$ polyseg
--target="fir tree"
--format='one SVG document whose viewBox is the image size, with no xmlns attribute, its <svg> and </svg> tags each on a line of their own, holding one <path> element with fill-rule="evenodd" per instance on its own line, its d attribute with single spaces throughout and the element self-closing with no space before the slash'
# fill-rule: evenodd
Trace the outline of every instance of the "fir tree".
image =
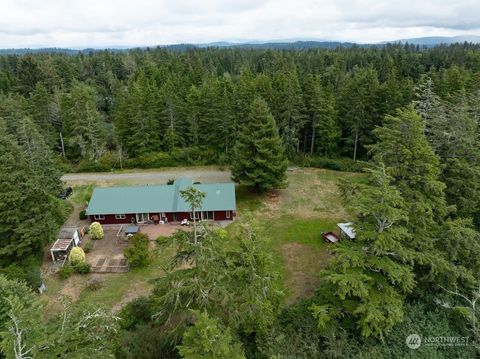
<svg viewBox="0 0 480 359">
<path fill-rule="evenodd" d="M 235 342 L 229 328 L 224 328 L 218 319 L 212 318 L 205 312 L 193 311 L 195 318 L 195 322 L 193 326 L 188 329 L 183 336 L 182 344 L 177 347 L 182 358 L 189 359 L 211 358 L 220 359 L 244 359 L 245 357 L 240 343 Z"/>
<path fill-rule="evenodd" d="M 268 107 L 264 100 L 260 98 L 256 98 L 252 104 L 250 113 L 247 120 L 243 125 L 235 146 L 232 173 L 232 178 L 237 182 L 247 187 L 261 192 L 272 189 L 285 187 L 286 183 L 286 177 L 287 161 L 285 157 L 282 143 L 275 125 L 274 119 L 270 112 Z"/>
<path fill-rule="evenodd" d="M 406 218 L 403 200 L 399 191 L 391 184 L 392 179 L 387 173 L 382 163 L 371 172 L 371 178 L 368 184 L 360 186 L 348 200 L 348 204 L 359 219 L 355 225 L 356 237 L 354 242 L 344 241 L 337 244 L 333 250 L 336 254 L 326 271 L 322 273 L 323 283 L 319 291 L 321 302 L 311 307 L 318 322 L 319 329 L 323 331 L 334 326 L 335 321 L 344 318 L 355 322 L 363 335 L 381 337 L 403 319 L 403 294 L 411 292 L 415 283 L 411 263 L 413 253 L 407 246 L 409 235 L 402 223 Z"/>
<path fill-rule="evenodd" d="M 41 183 L 14 138 L 7 134 L 4 124 L 0 120 L 0 129 L 3 134 L 0 138 L 0 165 L 2 169 L 0 173 L 0 182 L 2 186 L 0 193 L 0 264 L 4 265 L 32 254 L 38 253 L 46 243 L 53 239 L 57 228 L 59 217 L 56 206 L 56 200 L 49 194 L 48 189 Z"/>
</svg>

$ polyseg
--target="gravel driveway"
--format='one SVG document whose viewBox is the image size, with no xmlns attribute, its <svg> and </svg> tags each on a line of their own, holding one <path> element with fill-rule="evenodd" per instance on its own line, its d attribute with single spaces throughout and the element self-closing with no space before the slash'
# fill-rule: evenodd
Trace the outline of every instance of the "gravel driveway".
<svg viewBox="0 0 480 359">
<path fill-rule="evenodd" d="M 76 173 L 66 174 L 62 176 L 62 180 L 68 184 L 72 185 L 76 185 L 92 183 L 116 183 L 118 182 L 130 184 L 165 184 L 170 179 L 175 179 L 181 177 L 188 177 L 196 181 L 204 183 L 212 183 L 216 182 L 220 183 L 231 182 L 231 174 L 229 170 L 222 171 L 215 168 L 171 168 L 152 171 L 142 171 L 114 173 Z"/>
</svg>

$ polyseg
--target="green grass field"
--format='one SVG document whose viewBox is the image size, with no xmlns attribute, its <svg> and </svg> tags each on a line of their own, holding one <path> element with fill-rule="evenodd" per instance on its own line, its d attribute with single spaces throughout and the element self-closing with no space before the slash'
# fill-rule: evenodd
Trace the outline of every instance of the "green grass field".
<svg viewBox="0 0 480 359">
<path fill-rule="evenodd" d="M 286 303 L 290 304 L 303 297 L 311 295 L 318 284 L 318 274 L 325 266 L 330 258 L 329 247 L 322 239 L 321 233 L 325 231 L 336 230 L 336 223 L 352 219 L 342 205 L 337 185 L 339 181 L 343 178 L 353 181 L 361 181 L 363 176 L 359 174 L 332 171 L 320 169 L 304 168 L 288 173 L 289 186 L 285 189 L 278 192 L 275 196 L 269 195 L 260 196 L 249 193 L 243 189 L 237 190 L 237 196 L 239 219 L 249 221 L 260 237 L 265 240 L 265 245 L 271 250 L 277 270 L 281 273 L 286 294 Z"/>
<path fill-rule="evenodd" d="M 238 220 L 228 227 L 232 234 L 237 223 L 248 222 L 272 254 L 276 268 L 281 275 L 286 295 L 286 305 L 290 304 L 301 298 L 311 295 L 318 284 L 319 273 L 325 266 L 330 258 L 329 245 L 322 240 L 321 231 L 336 230 L 336 222 L 350 220 L 350 216 L 341 203 L 337 186 L 341 178 L 361 182 L 363 175 L 310 168 L 303 168 L 288 172 L 289 187 L 273 194 L 259 195 L 251 193 L 242 188 L 237 188 L 237 204 Z M 75 275 L 63 282 L 55 275 L 46 276 L 45 280 L 48 290 L 46 298 L 50 305 L 48 311 L 60 308 L 60 295 L 68 295 L 75 301 L 84 304 L 102 305 L 116 310 L 129 301 L 139 296 L 148 294 L 152 287 L 152 281 L 162 275 L 164 267 L 170 257 L 171 253 L 155 251 L 152 256 L 152 261 L 148 267 L 132 270 L 125 274 L 96 274 L 103 284 L 102 288 L 96 291 L 92 291 L 86 288 L 86 282 L 92 275 Z M 73 194 L 69 201 L 75 205 L 84 204 L 90 196 L 95 184 L 76 186 Z"/>
</svg>

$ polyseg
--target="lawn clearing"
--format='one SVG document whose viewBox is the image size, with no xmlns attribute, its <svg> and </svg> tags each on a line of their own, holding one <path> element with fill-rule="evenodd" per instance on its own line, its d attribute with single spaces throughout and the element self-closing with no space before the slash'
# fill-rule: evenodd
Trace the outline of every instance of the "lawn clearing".
<svg viewBox="0 0 480 359">
<path fill-rule="evenodd" d="M 302 298 L 310 296 L 318 286 L 319 273 L 325 266 L 330 258 L 329 245 L 324 242 L 320 234 L 325 231 L 336 230 L 336 223 L 351 219 L 349 214 L 342 205 L 338 188 L 339 181 L 343 178 L 354 181 L 361 181 L 364 175 L 319 169 L 307 168 L 303 168 L 288 172 L 289 185 L 286 189 L 277 191 L 273 194 L 258 196 L 241 189 L 237 192 L 238 212 L 241 219 L 251 222 L 259 237 L 265 239 L 265 245 L 271 249 L 277 270 L 281 273 L 286 294 L 286 304 L 290 304 Z"/>
</svg>

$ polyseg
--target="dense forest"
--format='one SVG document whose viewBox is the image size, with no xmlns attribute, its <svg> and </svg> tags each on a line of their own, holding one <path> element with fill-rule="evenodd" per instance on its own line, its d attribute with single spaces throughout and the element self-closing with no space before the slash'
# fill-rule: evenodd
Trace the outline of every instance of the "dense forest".
<svg viewBox="0 0 480 359">
<path fill-rule="evenodd" d="M 93 357 L 146 358 L 286 358 L 403 357 L 416 355 L 405 346 L 404 338 L 415 331 L 440 333 L 471 340 L 462 350 L 449 346 L 428 346 L 418 357 L 473 357 L 478 354 L 480 335 L 475 304 L 479 297 L 480 243 L 480 147 L 480 45 L 456 44 L 431 48 L 406 45 L 328 49 L 278 50 L 215 48 L 169 51 L 162 48 L 76 54 L 48 53 L 0 56 L 0 289 L 0 355 L 9 358 Z M 152 294 L 129 303 L 116 318 L 101 308 L 78 309 L 66 302 L 60 315 L 40 319 L 42 302 L 33 292 L 40 284 L 38 261 L 44 246 L 50 242 L 71 208 L 56 197 L 61 189 L 61 172 L 205 164 L 231 165 L 234 180 L 258 193 L 286 186 L 285 173 L 288 163 L 366 173 L 363 182 L 343 182 L 340 189 L 347 208 L 355 217 L 356 240 L 339 242 L 313 296 L 286 307 L 282 305 L 282 292 L 269 255 L 248 223 L 241 223 L 235 233 L 202 225 L 196 233 L 182 233 L 160 244 L 175 253 L 171 266 L 156 282 Z M 193 265 L 179 268 L 186 261 Z M 45 327 L 35 325 L 43 319 Z"/>
<path fill-rule="evenodd" d="M 226 163 L 251 103 L 256 96 L 261 96 L 270 108 L 290 159 L 304 154 L 359 159 L 368 158 L 368 146 L 374 142 L 373 129 L 382 123 L 384 116 L 414 100 L 416 87 L 427 77 L 432 80 L 431 90 L 442 99 L 454 103 L 462 92 L 466 100 L 473 100 L 480 85 L 480 60 L 477 46 L 464 44 L 426 49 L 405 45 L 389 45 L 382 48 L 358 48 L 331 50 L 315 49 L 302 51 L 229 49 L 192 49 L 182 52 L 170 52 L 162 48 L 116 52 L 101 51 L 72 56 L 55 53 L 18 56 L 12 55 L 0 57 L 0 90 L 2 94 L 0 110 L 9 131 L 13 131 L 19 119 L 29 118 L 32 126 L 43 136 L 46 145 L 75 169 L 108 169 L 123 166 L 165 166 L 180 163 Z"/>
</svg>

